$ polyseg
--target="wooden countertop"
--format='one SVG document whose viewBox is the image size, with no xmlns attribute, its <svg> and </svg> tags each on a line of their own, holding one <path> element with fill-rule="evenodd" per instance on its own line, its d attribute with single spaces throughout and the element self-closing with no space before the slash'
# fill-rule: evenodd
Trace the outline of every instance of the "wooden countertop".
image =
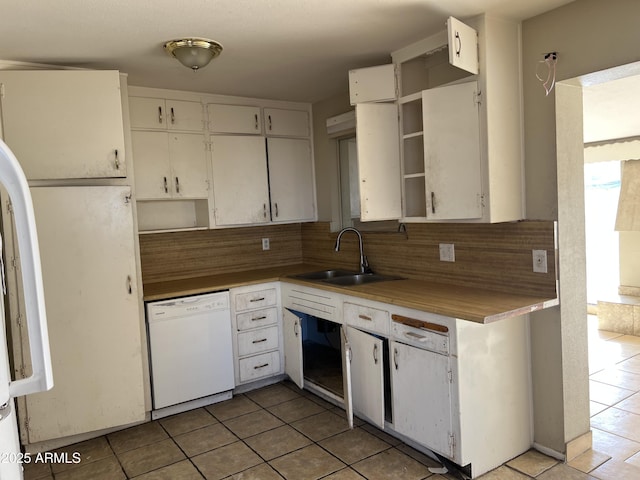
<svg viewBox="0 0 640 480">
<path fill-rule="evenodd" d="M 289 277 L 296 274 L 325 269 L 321 266 L 300 264 L 193 278 L 163 282 L 144 284 L 144 301 L 151 301 L 228 289 L 235 287 L 274 281 L 284 281 L 372 300 L 480 323 L 488 323 L 558 305 L 558 298 L 543 298 L 524 294 L 517 295 L 476 288 L 463 287 L 409 279 L 380 282 L 354 286 L 335 286 L 323 282 L 303 280 Z"/>
</svg>

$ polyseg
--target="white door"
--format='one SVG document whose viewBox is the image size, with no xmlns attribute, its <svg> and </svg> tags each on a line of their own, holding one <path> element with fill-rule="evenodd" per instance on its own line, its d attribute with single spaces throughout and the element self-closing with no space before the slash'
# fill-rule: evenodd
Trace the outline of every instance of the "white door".
<svg viewBox="0 0 640 480">
<path fill-rule="evenodd" d="M 165 199 L 172 197 L 173 183 L 171 176 L 169 149 L 169 138 L 167 132 L 131 131 L 134 160 L 134 177 L 137 199 Z"/>
<path fill-rule="evenodd" d="M 285 364 L 285 372 L 296 385 L 302 390 L 304 383 L 303 361 L 302 338 L 302 330 L 300 318 L 287 309 L 283 309 L 283 336 Z"/>
<path fill-rule="evenodd" d="M 144 384 L 141 342 L 140 296 L 137 290 L 133 226 L 129 187 L 107 186 L 103 187 L 37 187 L 31 189 L 38 228 L 53 370 L 55 374 L 55 389 L 26 397 L 26 410 L 20 413 L 28 418 L 28 442 L 33 443 L 142 421 L 145 417 Z"/>
<path fill-rule="evenodd" d="M 264 108 L 265 126 L 265 133 L 268 135 L 287 136 L 308 137 L 310 133 L 309 124 L 309 115 L 307 111 L 299 110 L 291 110 L 272 108 Z"/>
<path fill-rule="evenodd" d="M 166 122 L 169 130 L 185 130 L 202 132 L 204 128 L 203 111 L 203 107 L 201 103 L 188 101 L 166 100 L 166 105 L 167 117 Z"/>
<path fill-rule="evenodd" d="M 375 336 L 366 333 L 352 327 L 347 327 L 347 336 L 351 349 L 351 361 L 350 365 L 353 409 L 355 414 L 368 420 L 382 429 L 384 428 L 384 376 L 383 341 Z"/>
<path fill-rule="evenodd" d="M 358 167 L 360 184 L 361 216 L 361 221 L 388 220 L 398 219 L 402 216 L 401 203 L 401 183 L 399 141 L 398 110 L 395 104 L 379 104 L 369 103 L 356 105 L 356 115 L 357 121 L 356 132 Z"/>
<path fill-rule="evenodd" d="M 396 98 L 397 92 L 396 85 L 395 64 L 387 64 L 376 66 L 351 70 L 349 72 L 349 83 L 350 101 L 351 105 L 355 105 L 359 103 L 374 102 L 393 102 Z"/>
<path fill-rule="evenodd" d="M 394 429 L 399 433 L 449 458 L 453 458 L 453 447 L 450 441 L 452 430 L 452 419 L 449 374 L 449 357 L 393 341 L 390 344 L 392 390 L 393 394 L 393 419 Z"/>
<path fill-rule="evenodd" d="M 449 17 L 447 21 L 449 56 L 449 63 L 459 68 L 474 74 L 478 74 L 478 36 L 476 31 L 472 28 L 453 17 Z"/>
<path fill-rule="evenodd" d="M 423 91 L 423 122 L 425 161 L 427 217 L 431 219 L 467 219 L 480 218 L 482 214 L 482 182 L 479 123 L 478 85 L 476 81 L 432 89 Z"/>
<path fill-rule="evenodd" d="M 312 158 L 310 144 L 307 139 L 267 138 L 267 144 L 272 221 L 292 221 L 313 220 L 315 216 L 315 195 Z"/>
<path fill-rule="evenodd" d="M 204 135 L 187 133 L 169 133 L 169 153 L 171 165 L 171 180 L 174 198 L 208 198 L 207 154 Z"/>
<path fill-rule="evenodd" d="M 100 178 L 105 177 L 126 177 L 124 135 L 119 73 L 115 71 L 5 71 L 0 71 L 0 83 L 3 89 L 2 106 L 4 139 L 18 159 L 28 179 Z"/>
<path fill-rule="evenodd" d="M 216 225 L 236 225 L 266 223 L 270 221 L 267 163 L 264 137 L 234 136 L 211 136 L 213 188 Z"/>
<path fill-rule="evenodd" d="M 260 108 L 252 106 L 226 105 L 222 104 L 208 104 L 208 125 L 209 131 L 216 133 L 261 134 L 261 121 Z"/>
<path fill-rule="evenodd" d="M 354 423 L 353 417 L 354 413 L 353 408 L 352 385 L 351 364 L 352 355 L 351 346 L 344 326 L 340 326 L 342 363 L 343 383 L 343 398 L 344 406 L 349 427 L 352 428 Z"/>
<path fill-rule="evenodd" d="M 165 100 L 158 98 L 136 97 L 129 97 L 129 107 L 131 128 L 158 129 L 165 130 L 167 127 L 167 114 Z"/>
</svg>

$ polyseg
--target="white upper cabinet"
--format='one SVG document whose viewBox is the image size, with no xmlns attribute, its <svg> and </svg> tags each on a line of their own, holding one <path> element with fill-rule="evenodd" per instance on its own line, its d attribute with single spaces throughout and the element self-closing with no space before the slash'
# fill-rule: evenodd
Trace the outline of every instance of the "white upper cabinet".
<svg viewBox="0 0 640 480">
<path fill-rule="evenodd" d="M 422 91 L 425 173 L 428 211 L 427 215 L 431 220 L 448 219 L 473 219 L 482 217 L 481 199 L 482 195 L 478 91 L 477 81 Z"/>
<path fill-rule="evenodd" d="M 265 138 L 257 136 L 229 136 L 219 135 L 211 138 L 213 177 L 214 212 L 215 224 L 219 226 L 244 225 L 266 223 L 270 221 L 270 214 L 267 164 L 265 144 Z"/>
<path fill-rule="evenodd" d="M 126 169 L 120 79 L 118 71 L 61 71 L 0 71 L 0 92 L 3 126 L 3 138 L 19 160 L 28 179 L 57 179 L 126 177 Z"/>
<path fill-rule="evenodd" d="M 210 132 L 217 133 L 256 134 L 260 134 L 262 130 L 260 107 L 237 105 L 215 104 L 207 104 L 208 118 L 208 128 Z"/>
<path fill-rule="evenodd" d="M 474 74 L 478 74 L 478 36 L 476 30 L 458 20 L 453 17 L 449 17 L 447 23 L 449 62 L 451 65 Z"/>
<path fill-rule="evenodd" d="M 350 102 L 352 106 L 360 103 L 375 102 L 394 101 L 397 96 L 395 64 L 377 66 L 351 70 L 349 72 L 349 80 Z"/>
<path fill-rule="evenodd" d="M 132 142 L 135 159 L 134 165 L 136 188 L 136 197 L 140 200 L 147 200 L 175 198 L 181 199 L 208 198 L 207 154 L 205 147 L 205 140 L 203 134 L 144 131 L 132 131 Z"/>
<path fill-rule="evenodd" d="M 309 221 L 315 219 L 315 196 L 313 167 L 310 143 L 307 139 L 273 138 L 267 138 L 267 147 L 269 171 L 269 181 L 271 204 L 271 214 L 273 222 Z"/>
<path fill-rule="evenodd" d="M 269 136 L 309 137 L 310 133 L 310 128 L 309 113 L 305 110 L 294 110 L 274 108 L 264 108 L 265 134 Z"/>
<path fill-rule="evenodd" d="M 356 105 L 356 111 L 357 123 L 356 128 L 359 186 L 362 221 L 398 219 L 402 214 L 401 203 L 400 164 L 398 141 L 398 111 L 396 103 L 368 103 Z"/>
<path fill-rule="evenodd" d="M 193 131 L 202 131 L 204 127 L 203 114 L 203 108 L 201 103 L 189 101 L 171 100 L 167 100 L 160 98 L 136 97 L 129 97 L 131 128 L 138 129 L 176 130 Z"/>
</svg>

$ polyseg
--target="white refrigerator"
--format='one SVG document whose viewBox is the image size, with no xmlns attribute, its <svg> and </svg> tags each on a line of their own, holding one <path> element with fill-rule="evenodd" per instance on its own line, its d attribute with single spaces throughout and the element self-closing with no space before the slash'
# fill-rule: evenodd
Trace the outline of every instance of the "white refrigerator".
<svg viewBox="0 0 640 480">
<path fill-rule="evenodd" d="M 4 142 L 0 140 L 0 182 L 7 191 L 13 205 L 17 240 L 20 254 L 26 318 L 32 367 L 32 375 L 27 378 L 11 381 L 6 323 L 2 301 L 0 301 L 0 310 L 3 323 L 0 333 L 1 337 L 0 342 L 0 480 L 18 480 L 23 478 L 22 463 L 30 461 L 31 457 L 21 454 L 14 401 L 14 397 L 50 390 L 53 386 L 53 381 L 48 336 L 40 258 L 33 206 L 28 185 L 24 174 L 16 158 Z M 4 266 L 0 265 L 2 280 L 2 294 L 5 295 Z"/>
</svg>

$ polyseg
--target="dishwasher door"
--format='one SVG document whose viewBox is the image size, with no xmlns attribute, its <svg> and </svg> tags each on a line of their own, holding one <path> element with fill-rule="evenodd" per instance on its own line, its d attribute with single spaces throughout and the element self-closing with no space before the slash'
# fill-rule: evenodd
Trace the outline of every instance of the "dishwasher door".
<svg viewBox="0 0 640 480">
<path fill-rule="evenodd" d="M 234 378 L 229 293 L 226 291 L 146 304 L 147 310 L 151 365 L 151 375 L 154 410 L 234 389 Z"/>
</svg>

